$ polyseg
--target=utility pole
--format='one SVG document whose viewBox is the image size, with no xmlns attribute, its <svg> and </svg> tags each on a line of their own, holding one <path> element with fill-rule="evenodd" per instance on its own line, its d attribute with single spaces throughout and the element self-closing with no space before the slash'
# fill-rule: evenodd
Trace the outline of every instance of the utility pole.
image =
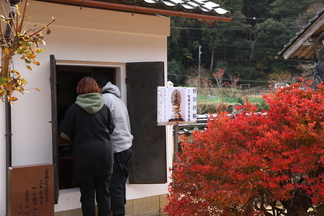
<svg viewBox="0 0 324 216">
<path fill-rule="evenodd" d="M 201 45 L 199 45 L 199 56 L 198 71 L 198 90 L 200 88 L 201 82 L 200 83 L 201 77 L 201 72 L 200 68 L 201 62 L 201 53 L 202 55 L 201 49 Z"/>
</svg>

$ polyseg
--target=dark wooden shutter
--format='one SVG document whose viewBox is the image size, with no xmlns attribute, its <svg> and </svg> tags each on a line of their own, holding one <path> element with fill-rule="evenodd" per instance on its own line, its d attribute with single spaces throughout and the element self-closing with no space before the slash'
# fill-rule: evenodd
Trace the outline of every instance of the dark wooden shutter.
<svg viewBox="0 0 324 216">
<path fill-rule="evenodd" d="M 134 153 L 130 163 L 130 169 L 129 182 L 135 184 L 144 184 L 165 183 L 167 182 L 166 147 L 166 132 L 164 126 L 157 126 L 157 86 L 164 86 L 164 62 L 145 62 L 143 63 L 127 63 L 126 66 L 127 90 L 127 104 L 130 117 L 132 133 L 134 135 L 133 146 Z"/>
<path fill-rule="evenodd" d="M 51 106 L 52 120 L 51 119 L 52 126 L 52 146 L 54 173 L 54 203 L 57 204 L 58 202 L 59 191 L 58 172 L 58 133 L 57 112 L 57 89 L 56 68 L 56 62 L 55 57 L 54 55 L 50 55 L 50 77 L 51 97 Z"/>
</svg>

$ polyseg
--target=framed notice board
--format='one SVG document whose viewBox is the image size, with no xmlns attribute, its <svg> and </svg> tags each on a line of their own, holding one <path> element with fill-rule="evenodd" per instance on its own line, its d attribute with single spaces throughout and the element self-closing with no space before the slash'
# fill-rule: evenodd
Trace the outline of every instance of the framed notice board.
<svg viewBox="0 0 324 216">
<path fill-rule="evenodd" d="M 9 170 L 9 193 L 8 212 L 9 216 L 54 216 L 54 172 L 53 165 L 49 164 L 37 164 L 39 165 L 23 166 L 13 166 L 8 168 Z"/>
</svg>

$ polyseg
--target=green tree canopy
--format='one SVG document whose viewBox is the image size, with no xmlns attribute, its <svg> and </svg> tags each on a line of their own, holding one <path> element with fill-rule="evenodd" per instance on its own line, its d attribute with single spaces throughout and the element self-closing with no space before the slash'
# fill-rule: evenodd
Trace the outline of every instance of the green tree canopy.
<svg viewBox="0 0 324 216">
<path fill-rule="evenodd" d="M 303 14 L 309 7 L 311 5 L 315 3 L 320 2 L 319 0 L 275 0 L 271 5 L 272 9 L 271 12 L 277 17 L 286 20 L 292 20 L 296 19 L 299 15 Z"/>
<path fill-rule="evenodd" d="M 240 74 L 240 83 L 251 82 L 247 80 L 253 80 L 266 81 L 268 74 L 277 73 L 284 71 L 289 71 L 298 76 L 301 72 L 296 61 L 287 61 L 274 58 L 277 54 L 290 39 L 299 31 L 301 26 L 305 25 L 317 12 L 323 8 L 323 0 L 260 0 L 256 1 L 252 0 L 215 0 L 215 3 L 220 4 L 222 8 L 230 10 L 233 18 L 231 22 L 218 22 L 213 26 L 207 26 L 197 20 L 177 17 L 171 17 L 171 35 L 168 40 L 168 61 L 170 65 L 169 69 L 178 64 L 183 66 L 173 70 L 172 73 L 179 73 L 182 77 L 182 85 L 185 78 L 198 73 L 188 74 L 192 71 L 197 70 L 199 62 L 201 62 L 201 67 L 211 72 L 215 71 L 216 66 L 216 62 L 221 61 L 226 62 L 227 66 L 225 76 L 228 76 Z M 199 46 L 201 46 L 202 53 L 199 59 Z M 258 85 L 262 83 L 266 85 L 266 82 L 257 82 L 254 84 Z M 176 84 L 179 81 L 174 80 Z"/>
<path fill-rule="evenodd" d="M 252 47 L 251 59 L 255 61 L 258 69 L 263 71 L 267 74 L 273 71 L 273 69 L 276 64 L 285 63 L 285 62 L 275 60 L 275 57 L 279 50 L 283 47 L 285 43 L 287 43 L 294 34 L 294 32 L 291 28 L 287 28 L 285 25 L 278 21 L 272 20 L 274 19 L 270 19 L 262 23 L 256 25 L 254 31 L 254 39 Z"/>
</svg>

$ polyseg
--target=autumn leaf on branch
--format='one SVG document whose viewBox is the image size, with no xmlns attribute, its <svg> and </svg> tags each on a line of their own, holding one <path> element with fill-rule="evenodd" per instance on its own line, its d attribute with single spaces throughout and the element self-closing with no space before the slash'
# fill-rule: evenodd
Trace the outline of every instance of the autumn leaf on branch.
<svg viewBox="0 0 324 216">
<path fill-rule="evenodd" d="M 39 48 L 39 44 L 45 45 L 44 37 L 41 31 L 46 30 L 47 35 L 51 32 L 49 26 L 56 20 L 53 16 L 51 21 L 38 30 L 36 25 L 29 29 L 24 29 L 24 22 L 26 18 L 30 18 L 26 15 L 28 4 L 28 0 L 26 0 L 21 14 L 18 5 L 10 6 L 10 3 L 7 3 L 9 7 L 8 15 L 0 15 L 0 46 L 2 51 L 1 54 L 0 81 L 0 98 L 3 102 L 6 96 L 11 105 L 13 101 L 18 100 L 18 98 L 11 96 L 15 92 L 23 93 L 27 91 L 24 87 L 28 82 L 23 78 L 22 78 L 19 72 L 11 69 L 11 65 L 13 65 L 12 57 L 16 54 L 21 55 L 20 59 L 25 62 L 27 70 L 32 71 L 31 63 L 32 64 L 39 66 L 40 62 L 36 58 L 38 53 L 44 52 L 44 48 Z"/>
</svg>

